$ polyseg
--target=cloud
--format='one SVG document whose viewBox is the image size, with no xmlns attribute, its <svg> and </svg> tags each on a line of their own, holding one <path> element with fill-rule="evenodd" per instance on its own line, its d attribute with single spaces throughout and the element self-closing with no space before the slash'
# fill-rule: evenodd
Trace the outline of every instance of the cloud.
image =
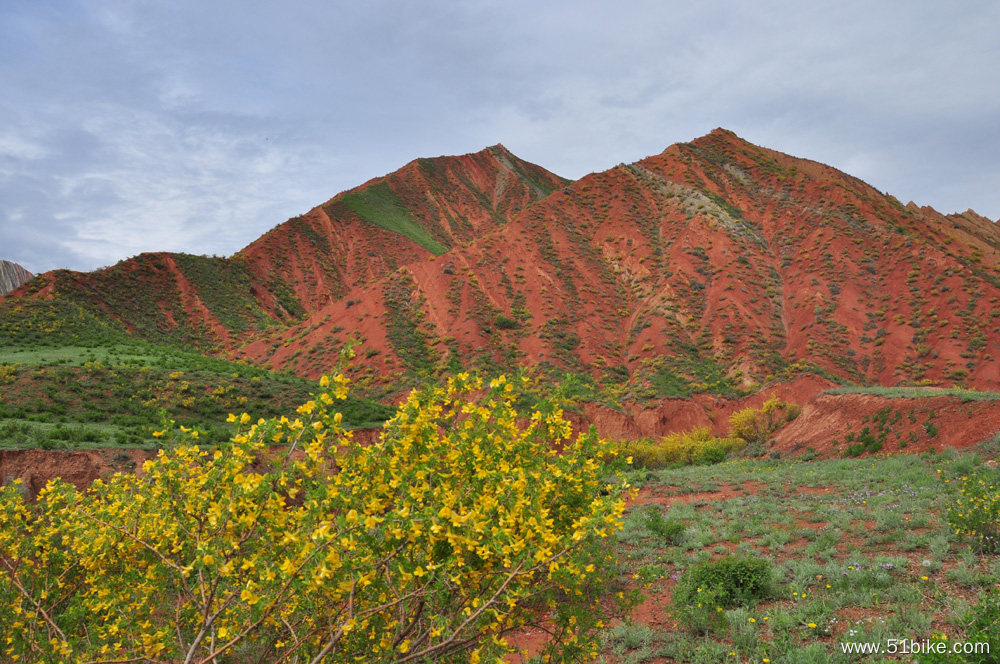
<svg viewBox="0 0 1000 664">
<path fill-rule="evenodd" d="M 1000 48 L 990 28 L 1000 20 L 1000 6 L 979 3 L 756 3 L 602 2 L 352 3 L 300 0 L 279 5 L 199 2 L 139 3 L 111 0 L 46 4 L 13 0 L 0 7 L 0 80 L 0 257 L 21 261 L 34 271 L 60 266 L 90 269 L 148 249 L 230 254 L 272 226 L 350 187 L 397 168 L 415 157 L 471 151 L 501 141 L 519 155 L 571 178 L 645 156 L 723 125 L 755 143 L 832 164 L 900 197 L 949 211 L 972 207 L 993 218 L 1000 217 L 1000 174 L 995 119 L 1000 111 Z"/>
</svg>

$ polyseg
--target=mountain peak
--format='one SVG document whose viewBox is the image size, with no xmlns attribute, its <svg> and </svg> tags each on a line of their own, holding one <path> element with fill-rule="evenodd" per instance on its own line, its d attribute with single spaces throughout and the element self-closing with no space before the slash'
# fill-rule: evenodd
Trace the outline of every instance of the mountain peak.
<svg viewBox="0 0 1000 664">
<path fill-rule="evenodd" d="M 721 127 L 717 127 L 705 135 L 691 141 L 692 144 L 702 147 L 742 144 L 748 144 L 750 143 L 731 130 Z"/>
<path fill-rule="evenodd" d="M 708 136 L 723 136 L 732 138 L 736 138 L 742 140 L 736 133 L 731 130 L 722 127 L 718 127 L 709 132 Z"/>
</svg>

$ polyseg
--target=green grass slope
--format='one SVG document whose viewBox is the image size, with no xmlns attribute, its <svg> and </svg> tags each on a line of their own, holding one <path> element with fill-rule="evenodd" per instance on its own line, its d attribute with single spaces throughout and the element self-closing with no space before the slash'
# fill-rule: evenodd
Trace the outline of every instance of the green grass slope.
<svg viewBox="0 0 1000 664">
<path fill-rule="evenodd" d="M 312 382 L 294 376 L 269 372 L 255 367 L 160 346 L 132 342 L 97 346 L 59 346 L 21 345 L 0 349 L 0 448 L 61 448 L 113 446 L 156 446 L 154 432 L 169 420 L 203 431 L 206 442 L 222 441 L 231 434 L 224 422 L 229 413 L 249 412 L 253 417 L 270 417 L 292 411 L 316 389 Z M 366 399 L 350 398 L 343 405 L 344 423 L 350 428 L 380 426 L 394 409 Z"/>
</svg>

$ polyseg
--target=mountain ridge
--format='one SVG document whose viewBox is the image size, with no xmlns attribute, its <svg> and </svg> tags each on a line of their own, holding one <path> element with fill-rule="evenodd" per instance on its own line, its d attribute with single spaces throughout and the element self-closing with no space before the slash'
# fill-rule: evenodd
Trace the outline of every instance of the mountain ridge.
<svg viewBox="0 0 1000 664">
<path fill-rule="evenodd" d="M 970 381 L 992 389 L 997 385 L 996 338 L 987 333 L 1000 282 L 997 272 L 1000 231 L 980 215 L 945 215 L 924 209 L 915 212 L 858 179 L 825 165 L 757 147 L 722 129 L 694 141 L 671 146 L 658 155 L 587 176 L 524 211 L 503 228 L 442 257 L 409 265 L 356 298 L 367 305 L 361 314 L 335 302 L 271 342 L 259 341 L 242 349 L 246 358 L 305 373 L 322 371 L 308 359 L 322 356 L 311 344 L 338 328 L 357 331 L 385 363 L 374 370 L 386 376 L 430 367 L 420 358 L 436 354 L 439 369 L 467 357 L 480 367 L 548 364 L 594 376 L 624 374 L 632 394 L 679 396 L 708 387 L 729 393 L 748 388 L 800 364 L 845 380 L 864 382 Z M 887 286 L 910 293 L 902 314 L 883 304 Z M 515 302 L 515 275 L 542 272 L 544 285 L 536 278 Z M 937 273 L 938 281 L 921 294 L 918 273 Z M 905 260 L 920 264 L 926 255 L 934 264 L 913 275 Z M 582 290 L 598 311 L 580 314 Z M 444 260 L 468 279 L 432 266 Z M 619 303 L 627 303 L 629 311 L 609 317 Z M 967 307 L 965 315 L 955 313 L 955 301 Z M 955 336 L 938 332 L 950 324 Z M 490 356 L 475 360 L 484 347 Z"/>
<path fill-rule="evenodd" d="M 135 265 L 110 268 L 104 285 L 65 274 L 36 280 L 10 298 L 61 296 L 70 300 L 85 293 L 140 290 L 143 319 L 130 310 L 140 296 L 116 303 L 103 296 L 86 300 L 95 318 L 120 320 L 128 333 L 151 338 L 180 329 L 202 347 L 311 377 L 331 369 L 339 347 L 353 338 L 363 343 L 368 383 L 398 389 L 457 369 L 512 370 L 526 366 L 543 373 L 576 375 L 610 399 L 648 399 L 707 393 L 732 396 L 751 392 L 771 381 L 809 370 L 837 382 L 958 384 L 991 389 L 998 388 L 1000 341 L 994 331 L 1000 290 L 1000 226 L 971 211 L 944 215 L 930 208 L 903 204 L 857 178 L 826 165 L 757 146 L 721 128 L 692 141 L 669 146 L 659 154 L 570 181 L 519 159 L 499 144 L 468 155 L 413 160 L 395 172 L 346 191 L 273 229 L 228 259 L 145 253 Z M 171 275 L 162 291 L 138 288 L 151 274 Z"/>
</svg>

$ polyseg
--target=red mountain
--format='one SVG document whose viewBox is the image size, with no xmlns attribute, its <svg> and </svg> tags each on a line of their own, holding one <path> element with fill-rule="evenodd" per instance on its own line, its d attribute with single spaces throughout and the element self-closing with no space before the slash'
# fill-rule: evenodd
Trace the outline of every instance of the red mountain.
<svg viewBox="0 0 1000 664">
<path fill-rule="evenodd" d="M 345 295 L 350 289 L 373 283 L 403 265 L 432 258 L 500 227 L 514 214 L 569 182 L 535 165 L 518 159 L 500 144 L 473 154 L 415 160 L 388 176 L 376 178 L 276 227 L 236 255 L 253 266 L 252 271 L 266 282 L 277 281 L 289 284 L 306 310 L 313 310 Z"/>
<path fill-rule="evenodd" d="M 493 368 L 536 364 L 589 376 L 614 395 L 642 397 L 711 392 L 729 394 L 808 368 L 830 377 L 891 385 L 924 381 L 995 389 L 1000 387 L 1000 227 L 975 213 L 947 215 L 901 202 L 831 167 L 757 147 L 722 129 L 689 143 L 671 146 L 659 155 L 588 176 L 522 210 L 510 223 L 439 256 L 415 260 L 377 280 L 369 272 L 339 283 L 334 298 L 297 325 L 245 346 L 244 357 L 313 376 L 330 367 L 333 347 L 353 336 L 362 338 L 374 379 L 393 383 L 404 371 L 422 375 L 459 367 Z"/>
<path fill-rule="evenodd" d="M 90 274 L 60 269 L 46 273 L 7 297 L 8 326 L 0 334 L 33 334 L 39 331 L 92 330 L 94 320 L 148 340 L 193 343 L 205 349 L 229 350 L 262 330 L 284 326 L 326 304 L 340 299 L 353 288 L 372 283 L 409 263 L 425 260 L 501 226 L 511 216 L 569 181 L 514 156 L 500 144 L 469 155 L 414 160 L 398 171 L 341 194 L 301 216 L 282 223 L 231 258 L 164 253 L 143 254 Z M 10 308 L 26 298 L 34 299 L 31 318 L 12 314 Z M 49 308 L 39 313 L 39 301 Z"/>
</svg>

